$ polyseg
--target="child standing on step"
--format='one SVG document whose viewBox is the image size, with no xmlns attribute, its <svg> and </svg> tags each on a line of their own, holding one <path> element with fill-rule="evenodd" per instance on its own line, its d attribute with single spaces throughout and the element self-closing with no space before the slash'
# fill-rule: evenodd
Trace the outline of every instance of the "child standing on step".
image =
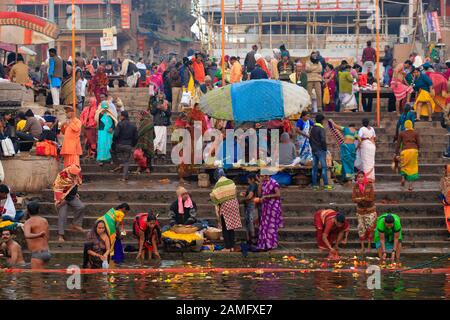
<svg viewBox="0 0 450 320">
<path fill-rule="evenodd" d="M 255 198 L 257 201 L 258 193 L 258 187 L 255 174 L 249 174 L 247 178 L 248 185 L 247 190 L 242 192 L 240 196 L 244 197 L 245 222 L 245 226 L 247 233 L 247 240 L 248 244 L 253 245 L 257 245 L 257 239 L 255 229 L 255 224 L 257 217 L 257 205 L 255 202 Z"/>
</svg>

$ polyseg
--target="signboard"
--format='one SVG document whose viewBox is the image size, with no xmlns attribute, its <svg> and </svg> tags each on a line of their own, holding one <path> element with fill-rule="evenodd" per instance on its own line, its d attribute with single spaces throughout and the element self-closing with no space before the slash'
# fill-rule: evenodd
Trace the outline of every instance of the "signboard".
<svg viewBox="0 0 450 320">
<path fill-rule="evenodd" d="M 49 0 L 15 0 L 15 4 L 18 5 L 48 5 Z M 75 0 L 75 4 L 105 4 L 105 0 Z M 54 4 L 56 5 L 61 4 L 72 4 L 72 0 L 54 0 Z M 112 4 L 121 4 L 123 0 L 110 0 L 111 5 Z"/>
<path fill-rule="evenodd" d="M 128 4 L 122 4 L 121 7 L 121 13 L 122 29 L 130 29 L 130 8 Z"/>
<path fill-rule="evenodd" d="M 440 26 L 439 19 L 437 11 L 433 11 L 432 16 L 433 23 L 434 27 L 434 31 L 435 31 L 437 35 L 437 39 L 442 39 L 441 30 Z"/>
<path fill-rule="evenodd" d="M 117 50 L 117 37 L 113 36 L 115 37 L 109 38 L 100 38 L 101 50 L 102 51 L 113 51 Z"/>
</svg>

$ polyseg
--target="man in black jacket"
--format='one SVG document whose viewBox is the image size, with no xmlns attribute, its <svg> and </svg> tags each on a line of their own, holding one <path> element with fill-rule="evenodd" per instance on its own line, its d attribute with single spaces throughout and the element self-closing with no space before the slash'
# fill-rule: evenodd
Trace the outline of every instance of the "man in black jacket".
<svg viewBox="0 0 450 320">
<path fill-rule="evenodd" d="M 313 155 L 312 182 L 313 186 L 313 190 L 319 190 L 318 171 L 319 161 L 321 165 L 321 175 L 324 182 L 324 190 L 331 190 L 334 188 L 328 183 L 327 166 L 327 160 L 326 162 L 327 150 L 326 133 L 322 123 L 325 118 L 322 114 L 317 114 L 315 120 L 315 124 L 311 130 L 310 135 L 310 143 Z"/>
<path fill-rule="evenodd" d="M 248 80 L 252 71 L 254 70 L 256 63 L 255 54 L 257 53 L 258 47 L 257 45 L 253 45 L 251 51 L 247 53 L 247 54 L 244 61 L 244 78 Z"/>
<path fill-rule="evenodd" d="M 127 111 L 122 111 L 120 117 L 120 121 L 115 130 L 113 138 L 116 148 L 117 157 L 119 162 L 123 168 L 123 177 L 120 181 L 124 181 L 128 180 L 129 163 L 132 155 L 132 149 L 136 146 L 138 138 L 138 134 L 137 129 L 135 124 L 129 121 L 129 116 Z"/>
<path fill-rule="evenodd" d="M 167 135 L 167 127 L 170 126 L 171 111 L 168 103 L 163 92 L 159 92 L 156 98 L 151 101 L 151 109 L 150 111 L 153 117 L 154 128 L 155 134 L 154 145 L 156 156 L 160 155 L 161 158 L 165 158 L 166 153 Z"/>
</svg>

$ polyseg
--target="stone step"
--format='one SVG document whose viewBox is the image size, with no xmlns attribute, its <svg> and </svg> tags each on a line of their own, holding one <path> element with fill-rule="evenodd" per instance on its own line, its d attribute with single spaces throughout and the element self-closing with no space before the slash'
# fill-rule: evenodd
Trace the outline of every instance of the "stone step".
<svg viewBox="0 0 450 320">
<path fill-rule="evenodd" d="M 443 240 L 416 240 L 406 241 L 406 240 L 402 242 L 402 249 L 408 250 L 410 248 L 450 248 L 450 242 Z M 82 241 L 70 240 L 66 240 L 64 244 L 60 244 L 56 241 L 50 241 L 49 243 L 52 254 L 59 251 L 70 253 L 74 251 L 78 253 L 82 253 L 84 244 Z M 277 250 L 296 249 L 299 251 L 306 249 L 311 250 L 317 249 L 317 241 L 303 241 L 299 242 L 295 241 L 280 241 L 279 246 Z M 138 247 L 137 239 L 131 238 L 131 236 L 123 240 L 122 243 L 123 247 L 131 246 L 137 249 Z M 360 244 L 359 241 L 349 240 L 344 249 L 351 249 L 355 250 L 360 248 Z M 219 240 L 213 242 L 215 245 L 223 245 L 223 241 Z M 376 250 L 372 242 L 372 254 L 376 254 Z M 244 238 L 235 239 L 239 242 L 247 240 Z"/>
<path fill-rule="evenodd" d="M 419 164 L 419 172 L 425 174 L 438 174 L 442 177 L 445 167 L 443 164 L 432 164 L 426 163 L 424 164 Z M 375 167 L 375 171 L 377 175 L 380 174 L 388 174 L 393 173 L 392 169 L 390 164 L 376 164 Z M 161 170 L 163 170 L 162 167 Z"/>
<path fill-rule="evenodd" d="M 172 181 L 178 181 L 179 179 L 178 173 L 174 172 L 159 172 L 158 170 L 154 170 L 151 174 L 143 173 L 139 174 L 135 174 L 136 166 L 132 166 L 130 169 L 129 179 L 134 181 L 159 180 L 168 179 Z M 122 171 L 119 173 L 102 172 L 83 172 L 83 178 L 84 182 L 93 182 L 103 180 L 113 181 L 116 180 L 116 181 L 122 178 Z M 376 178 L 378 182 L 394 182 L 402 180 L 399 174 L 389 173 L 380 173 L 376 172 Z M 421 173 L 419 169 L 420 181 L 438 181 L 442 178 L 442 174 L 434 174 Z M 227 176 L 230 178 L 238 178 L 238 176 L 245 174 L 245 172 L 239 173 L 231 173 Z M 194 183 L 197 181 L 197 177 L 194 175 L 188 179 Z M 173 171 L 176 171 L 176 167 L 175 167 Z"/>
<path fill-rule="evenodd" d="M 249 252 L 247 259 L 261 259 L 267 261 L 272 258 L 276 258 L 281 259 L 285 256 L 290 255 L 294 255 L 299 258 L 325 258 L 327 254 L 316 248 L 304 248 L 299 245 L 292 247 L 283 246 L 284 243 L 290 243 L 282 241 L 279 247 L 269 252 L 256 252 L 258 253 Z M 450 251 L 448 247 L 414 247 L 410 246 L 402 250 L 402 257 L 408 257 L 412 259 L 417 258 L 418 256 L 431 258 L 436 256 L 447 255 Z M 161 247 L 161 254 L 163 259 L 168 260 L 194 260 L 200 257 L 205 259 L 223 257 L 223 253 L 219 251 L 212 252 L 208 251 L 196 252 L 165 252 Z M 66 259 L 69 257 L 73 263 L 81 263 L 83 256 L 83 252 L 81 248 L 68 248 L 52 246 L 52 258 L 61 259 Z M 353 248 L 341 248 L 340 254 L 345 257 L 351 257 L 357 255 L 357 247 Z M 242 252 L 233 252 L 226 255 L 227 259 L 242 260 Z M 125 261 L 135 261 L 138 252 L 125 253 Z M 30 253 L 26 249 L 24 253 L 26 261 L 30 259 Z M 376 257 L 376 251 L 374 248 L 369 256 Z"/>
<path fill-rule="evenodd" d="M 448 232 L 446 228 L 403 228 L 403 238 L 416 241 L 421 240 L 433 240 L 435 239 L 444 240 L 448 238 Z M 283 241 L 314 241 L 316 235 L 316 231 L 314 227 L 293 227 L 289 226 L 288 228 L 283 228 L 279 230 L 279 239 Z M 68 240 L 76 240 L 83 241 L 87 238 L 85 234 L 69 231 L 65 231 L 65 237 Z M 237 240 L 238 239 L 246 239 L 246 231 L 242 228 L 235 230 Z M 351 228 L 348 239 L 354 241 L 358 240 L 358 236 L 356 228 Z M 57 228 L 50 226 L 50 240 L 56 240 L 58 236 Z M 129 237 L 133 237 L 131 229 L 125 228 Z"/>
<path fill-rule="evenodd" d="M 445 228 L 445 218 L 442 216 L 409 216 L 402 215 L 401 217 L 402 225 L 412 228 L 428 227 L 437 228 Z M 314 221 L 313 220 L 312 215 L 308 216 L 300 216 L 302 217 L 288 216 L 284 217 L 285 225 L 291 227 L 303 227 L 312 226 Z M 99 213 L 94 211 L 87 211 L 83 221 L 83 228 L 88 230 L 92 227 L 99 216 Z M 217 218 L 209 212 L 208 214 L 199 213 L 196 219 L 207 220 L 210 226 L 217 226 Z M 52 215 L 43 215 L 48 221 L 50 226 L 56 226 L 58 222 L 57 212 L 52 212 Z M 131 229 L 135 216 L 129 216 L 124 219 L 124 224 L 126 228 Z M 158 217 L 159 222 L 163 226 L 169 224 L 169 218 L 165 215 Z M 348 219 L 351 226 L 356 228 L 357 224 L 357 218 L 354 216 L 349 216 Z M 244 210 L 241 210 L 241 219 L 243 224 L 245 219 Z M 71 223 L 72 219 L 70 217 L 67 222 Z"/>
<path fill-rule="evenodd" d="M 443 164 L 419 164 L 419 172 L 422 174 L 439 174 L 441 177 L 445 167 Z M 158 174 L 165 173 L 177 173 L 177 166 L 173 164 L 153 164 L 153 172 Z M 99 168 L 98 164 L 92 163 L 88 163 L 86 164 L 82 164 L 83 175 L 86 175 L 86 173 L 98 172 L 99 170 L 109 170 L 114 167 L 110 165 L 106 165 L 101 169 Z M 375 170 L 377 175 L 382 174 L 392 174 L 393 172 L 390 164 L 375 164 Z M 138 166 L 134 164 L 130 164 L 130 171 L 135 171 Z"/>
<path fill-rule="evenodd" d="M 134 189 L 130 186 L 127 190 L 101 189 L 85 189 L 81 186 L 79 194 L 84 201 L 125 202 L 123 201 L 134 202 L 144 201 L 146 202 L 173 203 L 174 193 L 175 188 L 171 188 L 163 190 L 151 190 L 143 188 Z M 311 189 L 300 189 L 299 187 L 291 186 L 290 187 L 282 188 L 281 192 L 283 205 L 292 203 L 299 204 L 318 203 L 316 204 L 333 203 L 351 203 L 351 189 L 343 188 L 336 186 L 336 189 L 332 191 L 314 191 Z M 392 201 L 392 200 L 405 203 L 412 202 L 439 202 L 440 191 L 437 189 L 431 190 L 418 187 L 412 192 L 407 192 L 398 187 L 394 190 L 378 189 L 375 185 L 376 191 L 376 198 L 378 201 L 385 200 Z M 191 197 L 198 203 L 208 203 L 211 188 L 201 189 L 192 187 L 190 190 Z M 43 199 L 47 201 L 53 201 L 53 192 L 50 190 L 45 190 L 42 194 Z M 238 186 L 238 191 L 244 191 L 245 187 Z"/>
<path fill-rule="evenodd" d="M 438 202 L 432 203 L 403 203 L 391 204 L 376 202 L 377 213 L 394 212 L 403 218 L 428 217 L 440 217 L 444 220 L 444 214 L 442 205 Z M 349 217 L 355 216 L 356 206 L 352 203 L 343 203 L 299 204 L 286 204 L 282 203 L 283 217 L 305 217 L 310 219 L 317 210 L 329 208 L 342 213 Z M 169 208 L 175 197 L 171 202 L 128 202 L 133 213 L 132 217 L 137 213 L 152 210 L 160 214 L 160 217 L 167 217 L 169 212 Z M 82 197 L 82 200 L 86 206 L 85 212 L 87 216 L 98 217 L 103 213 L 107 211 L 118 204 L 114 202 L 95 202 L 85 201 Z M 199 217 L 215 216 L 213 203 L 206 203 L 202 202 L 196 203 Z M 56 213 L 53 202 L 41 202 L 41 212 L 56 215 Z M 245 206 L 241 205 L 241 211 L 243 212 Z"/>
</svg>

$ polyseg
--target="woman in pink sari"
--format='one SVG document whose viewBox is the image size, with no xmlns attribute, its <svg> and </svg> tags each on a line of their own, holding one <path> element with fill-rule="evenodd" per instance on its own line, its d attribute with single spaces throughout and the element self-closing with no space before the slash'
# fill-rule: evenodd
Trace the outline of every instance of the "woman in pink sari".
<svg viewBox="0 0 450 320">
<path fill-rule="evenodd" d="M 80 116 L 81 121 L 83 129 L 85 141 L 85 145 L 88 150 L 88 155 L 86 159 L 94 158 L 95 156 L 97 141 L 97 123 L 95 119 L 95 116 L 97 108 L 97 101 L 95 97 L 90 97 L 88 102 L 88 106 L 84 108 Z"/>
<path fill-rule="evenodd" d="M 155 66 L 153 70 L 154 71 L 152 75 L 150 77 L 150 83 L 153 84 L 154 87 L 154 91 L 157 92 L 163 90 L 164 84 L 163 73 L 164 68 L 162 67 L 157 67 Z"/>
<path fill-rule="evenodd" d="M 413 88 L 407 84 L 405 78 L 406 78 L 406 74 L 404 70 L 404 64 L 399 62 L 394 68 L 391 84 L 391 88 L 395 96 L 396 100 L 396 107 L 397 115 L 401 114 L 400 106 L 404 103 L 406 97 L 406 103 L 409 103 L 411 94 L 413 92 Z"/>
<path fill-rule="evenodd" d="M 259 233 L 258 237 L 257 250 L 267 251 L 278 247 L 278 229 L 283 227 L 284 225 L 282 214 L 280 185 L 275 180 L 270 177 L 272 173 L 267 169 L 261 169 L 261 177 L 260 192 L 262 204 Z"/>
<path fill-rule="evenodd" d="M 323 77 L 324 81 L 324 88 L 328 86 L 330 100 L 328 104 L 324 105 L 324 111 L 330 112 L 331 111 L 335 111 L 335 104 L 334 99 L 336 87 L 335 79 L 336 77 L 336 73 L 333 66 L 331 64 L 327 63 Z"/>
<path fill-rule="evenodd" d="M 433 99 L 436 104 L 435 112 L 439 112 L 444 110 L 446 104 L 447 90 L 447 80 L 441 73 L 433 71 L 428 71 L 428 69 L 425 73 L 431 80 L 433 84 L 434 94 Z"/>
</svg>

